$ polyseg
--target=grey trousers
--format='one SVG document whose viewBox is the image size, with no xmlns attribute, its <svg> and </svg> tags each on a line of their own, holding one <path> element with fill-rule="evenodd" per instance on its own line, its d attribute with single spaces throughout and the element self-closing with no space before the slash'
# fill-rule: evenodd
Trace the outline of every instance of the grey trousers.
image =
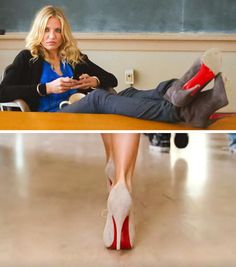
<svg viewBox="0 0 236 267">
<path fill-rule="evenodd" d="M 75 113 L 82 113 L 105 114 L 116 114 L 123 115 L 136 118 L 158 121 L 175 123 L 181 121 L 178 114 L 178 108 L 169 102 L 162 98 L 168 88 L 172 84 L 173 80 L 172 80 L 161 83 L 157 87 L 157 88 L 149 90 L 139 90 L 132 87 L 126 89 L 122 91 L 117 94 L 110 93 L 103 89 L 97 89 L 88 94 L 87 96 L 76 102 L 63 108 L 60 112 Z"/>
</svg>

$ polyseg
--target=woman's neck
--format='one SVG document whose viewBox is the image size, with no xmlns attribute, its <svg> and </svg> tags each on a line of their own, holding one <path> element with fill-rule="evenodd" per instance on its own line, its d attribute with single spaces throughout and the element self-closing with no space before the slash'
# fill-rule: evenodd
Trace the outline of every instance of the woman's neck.
<svg viewBox="0 0 236 267">
<path fill-rule="evenodd" d="M 51 62 L 55 62 L 60 61 L 59 55 L 56 53 L 48 53 L 47 59 Z"/>
</svg>

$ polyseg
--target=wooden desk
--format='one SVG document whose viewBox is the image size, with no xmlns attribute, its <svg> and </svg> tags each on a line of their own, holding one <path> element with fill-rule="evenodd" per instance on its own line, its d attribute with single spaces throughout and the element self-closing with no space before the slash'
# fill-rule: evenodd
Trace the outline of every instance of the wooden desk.
<svg viewBox="0 0 236 267">
<path fill-rule="evenodd" d="M 79 114 L 57 113 L 24 112 L 12 112 L 0 112 L 0 130 L 94 130 L 98 131 L 109 130 L 135 130 L 139 131 L 152 130 L 168 130 L 166 131 L 175 130 L 179 131 L 198 130 L 202 130 L 199 128 L 194 128 L 184 124 L 177 124 L 165 123 L 136 119 L 120 115 L 100 114 Z M 236 130 L 236 116 L 232 117 L 228 117 L 217 121 L 205 130 L 224 130 L 228 131 L 232 130 Z"/>
</svg>

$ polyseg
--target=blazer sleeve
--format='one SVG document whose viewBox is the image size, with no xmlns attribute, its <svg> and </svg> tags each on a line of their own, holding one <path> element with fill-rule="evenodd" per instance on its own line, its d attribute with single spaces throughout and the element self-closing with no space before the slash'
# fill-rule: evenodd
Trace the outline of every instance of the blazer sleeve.
<svg viewBox="0 0 236 267">
<path fill-rule="evenodd" d="M 118 84 L 117 78 L 111 73 L 108 72 L 91 61 L 89 59 L 87 56 L 88 55 L 83 55 L 83 61 L 81 64 L 77 64 L 75 69 L 75 73 L 78 75 L 85 73 L 89 74 L 91 76 L 97 76 L 100 81 L 100 86 L 98 87 L 105 89 L 112 87 L 116 87 Z"/>
<path fill-rule="evenodd" d="M 30 80 L 30 66 L 29 61 L 31 57 L 29 51 L 23 50 L 17 55 L 12 64 L 8 66 L 5 76 L 2 81 L 0 85 L 0 101 L 4 102 L 8 101 L 12 101 L 16 99 L 21 99 L 25 100 L 29 104 L 37 100 L 39 96 L 36 89 L 37 85 L 37 82 L 33 83 Z"/>
</svg>

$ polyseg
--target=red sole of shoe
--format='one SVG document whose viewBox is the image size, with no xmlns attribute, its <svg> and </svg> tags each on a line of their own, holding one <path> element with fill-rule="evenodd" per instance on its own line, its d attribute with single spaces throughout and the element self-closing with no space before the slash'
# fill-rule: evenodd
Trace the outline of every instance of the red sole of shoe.
<svg viewBox="0 0 236 267">
<path fill-rule="evenodd" d="M 215 75 L 205 64 L 202 64 L 197 74 L 191 79 L 188 82 L 184 84 L 183 89 L 184 90 L 188 90 L 195 87 L 196 85 L 200 85 L 190 94 L 193 96 L 199 91 L 216 76 Z"/>
<path fill-rule="evenodd" d="M 120 249 L 125 250 L 131 249 L 132 247 L 130 242 L 129 231 L 129 216 L 127 216 L 124 221 L 121 232 L 121 238 Z M 116 250 L 117 248 L 116 243 L 117 245 L 117 229 L 115 220 L 113 216 L 112 216 L 114 231 L 114 239 L 112 245 L 108 248 L 111 249 Z"/>
<path fill-rule="evenodd" d="M 131 249 L 132 247 L 130 242 L 129 231 L 129 216 L 127 216 L 123 224 L 123 225 L 121 233 L 121 243 L 120 245 L 121 249 Z"/>
</svg>

